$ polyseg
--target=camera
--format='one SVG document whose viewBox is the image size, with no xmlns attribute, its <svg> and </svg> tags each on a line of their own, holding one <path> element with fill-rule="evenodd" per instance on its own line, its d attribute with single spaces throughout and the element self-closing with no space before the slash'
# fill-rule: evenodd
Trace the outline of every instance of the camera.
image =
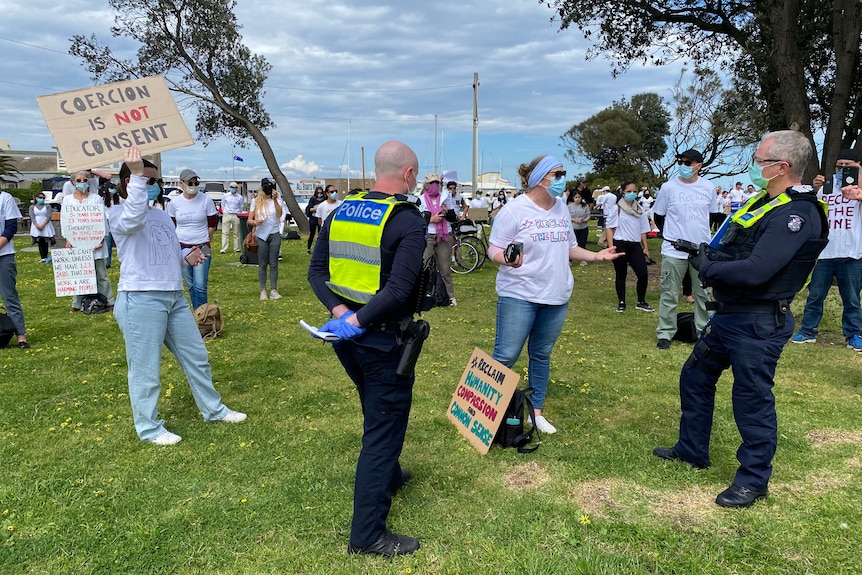
<svg viewBox="0 0 862 575">
<path fill-rule="evenodd" d="M 698 245 L 693 243 L 686 240 L 679 239 L 671 242 L 671 244 L 676 250 L 684 252 L 690 255 L 694 255 L 698 254 L 700 249 Z"/>
<path fill-rule="evenodd" d="M 507 263 L 513 263 L 522 252 L 523 246 L 523 242 L 513 242 L 508 245 L 504 253 L 504 258 Z"/>
</svg>

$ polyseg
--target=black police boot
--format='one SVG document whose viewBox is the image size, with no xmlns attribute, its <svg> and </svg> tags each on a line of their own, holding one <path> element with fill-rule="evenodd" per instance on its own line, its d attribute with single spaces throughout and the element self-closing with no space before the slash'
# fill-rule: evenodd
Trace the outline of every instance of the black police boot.
<svg viewBox="0 0 862 575">
<path fill-rule="evenodd" d="M 709 465 L 697 464 L 686 460 L 679 456 L 673 447 L 656 447 L 653 451 L 653 455 L 662 459 L 673 461 L 680 461 L 688 464 L 697 469 L 705 469 L 709 467 Z"/>
<path fill-rule="evenodd" d="M 718 495 L 716 499 L 716 504 L 722 507 L 729 508 L 746 508 L 750 507 L 757 501 L 761 499 L 766 499 L 769 491 L 765 489 L 761 491 L 751 490 L 733 483 L 730 487 Z"/>
<path fill-rule="evenodd" d="M 373 544 L 366 547 L 358 547 L 349 543 L 347 549 L 347 554 L 376 554 L 388 557 L 410 554 L 418 550 L 420 545 L 417 539 L 409 536 L 399 535 L 387 530 L 384 535 Z"/>
</svg>

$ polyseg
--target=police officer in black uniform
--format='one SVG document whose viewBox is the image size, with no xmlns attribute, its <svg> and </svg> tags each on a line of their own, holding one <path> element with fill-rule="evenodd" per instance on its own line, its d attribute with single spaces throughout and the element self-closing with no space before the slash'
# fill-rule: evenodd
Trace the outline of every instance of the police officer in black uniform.
<svg viewBox="0 0 862 575">
<path fill-rule="evenodd" d="M 321 328 L 342 338 L 333 344 L 337 356 L 357 388 L 364 416 L 362 446 L 357 465 L 354 492 L 354 508 L 348 552 L 390 556 L 412 553 L 420 546 L 416 538 L 391 533 L 386 526 L 392 494 L 409 479 L 409 471 L 399 464 L 412 399 L 413 373 L 399 375 L 398 365 L 404 343 L 398 327 L 410 322 L 416 303 L 416 295 L 426 242 L 426 224 L 415 204 L 409 202 L 407 195 L 416 188 L 418 161 L 414 152 L 402 142 L 390 141 L 382 145 L 375 155 L 376 182 L 373 191 L 346 197 L 344 204 L 327 219 L 321 230 L 309 265 L 308 278 L 314 293 L 334 317 Z M 380 247 L 368 249 L 375 242 Z"/>
<path fill-rule="evenodd" d="M 789 310 L 789 303 L 805 283 L 827 241 L 826 205 L 817 201 L 812 188 L 801 185 L 802 173 L 814 150 L 802 133 L 787 130 L 767 133 L 753 156 L 749 171 L 752 182 L 765 190 L 731 218 L 723 235 L 720 229 L 710 247 L 703 243 L 692 260 L 702 282 L 713 288 L 712 316 L 682 369 L 680 377 L 681 416 L 678 441 L 674 447 L 657 447 L 652 453 L 661 459 L 684 461 L 699 469 L 710 466 L 709 447 L 717 379 L 729 366 L 733 373 L 732 401 L 734 417 L 743 442 L 736 453 L 739 465 L 732 485 L 716 497 L 718 506 L 733 508 L 749 507 L 756 501 L 767 497 L 773 457 L 777 446 L 777 419 L 772 389 L 777 361 L 794 328 L 794 319 Z"/>
</svg>

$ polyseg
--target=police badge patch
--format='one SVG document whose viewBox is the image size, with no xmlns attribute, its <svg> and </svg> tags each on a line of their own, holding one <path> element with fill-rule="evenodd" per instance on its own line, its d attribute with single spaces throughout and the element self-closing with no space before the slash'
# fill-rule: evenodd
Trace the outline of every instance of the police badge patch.
<svg viewBox="0 0 862 575">
<path fill-rule="evenodd" d="M 788 230 L 792 233 L 796 233 L 800 231 L 805 221 L 801 216 L 797 215 L 792 215 L 788 217 L 787 226 Z"/>
</svg>

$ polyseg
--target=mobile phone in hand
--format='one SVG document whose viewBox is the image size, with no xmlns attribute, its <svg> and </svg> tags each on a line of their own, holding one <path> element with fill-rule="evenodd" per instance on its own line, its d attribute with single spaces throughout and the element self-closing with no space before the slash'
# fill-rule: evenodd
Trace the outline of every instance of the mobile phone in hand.
<svg viewBox="0 0 862 575">
<path fill-rule="evenodd" d="M 513 263 L 522 252 L 523 246 L 523 242 L 513 242 L 508 245 L 504 253 L 504 258 L 507 263 Z"/>
<path fill-rule="evenodd" d="M 858 186 L 859 184 L 859 167 L 853 166 L 847 166 L 842 168 L 841 172 L 842 176 L 842 186 L 849 186 L 853 185 Z"/>
<path fill-rule="evenodd" d="M 211 249 L 209 246 L 205 245 L 200 245 L 199 248 L 201 252 L 204 256 L 209 257 L 211 256 Z"/>
<path fill-rule="evenodd" d="M 185 259 L 188 265 L 193 266 L 198 265 L 196 264 L 200 262 L 196 258 L 190 259 L 194 253 L 195 249 L 192 249 L 187 255 L 186 253 Z"/>
</svg>

